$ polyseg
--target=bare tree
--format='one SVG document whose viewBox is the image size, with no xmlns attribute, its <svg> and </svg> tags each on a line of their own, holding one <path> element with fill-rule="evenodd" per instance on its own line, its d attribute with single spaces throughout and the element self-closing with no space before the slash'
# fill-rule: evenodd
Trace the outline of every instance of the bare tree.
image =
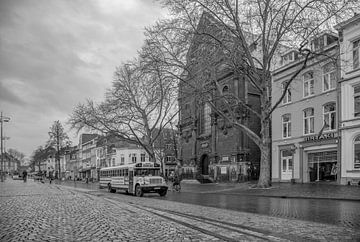
<svg viewBox="0 0 360 242">
<path fill-rule="evenodd" d="M 103 133 L 112 134 L 126 141 L 138 144 L 143 147 L 148 154 L 151 160 L 155 161 L 155 150 L 154 143 L 158 138 L 162 131 L 177 114 L 176 105 L 176 85 L 164 75 L 162 73 L 159 66 L 154 63 L 145 62 L 144 58 L 136 61 L 122 65 L 115 72 L 112 88 L 107 91 L 105 100 L 98 105 L 89 99 L 86 104 L 79 104 L 74 110 L 70 118 L 69 122 L 71 126 L 79 131 L 84 128 L 88 128 Z"/>
<path fill-rule="evenodd" d="M 8 153 L 13 157 L 20 161 L 20 163 L 23 163 L 25 156 L 23 153 L 15 149 L 11 148 L 9 149 L 8 149 L 7 153 Z"/>
<path fill-rule="evenodd" d="M 209 103 L 215 112 L 232 125 L 246 134 L 260 149 L 261 153 L 259 187 L 267 187 L 271 185 L 270 171 L 271 157 L 271 136 L 270 131 L 272 111 L 279 105 L 292 81 L 306 68 L 308 59 L 322 53 L 313 53 L 309 47 L 308 40 L 352 12 L 357 1 L 303 0 L 191 0 L 186 1 L 170 0 L 162 0 L 163 5 L 168 7 L 172 15 L 168 20 L 161 21 L 155 26 L 147 30 L 148 42 L 156 54 L 151 57 L 163 65 L 169 67 L 167 73 L 175 77 L 188 88 L 179 91 L 201 96 L 203 101 Z M 246 75 L 246 80 L 256 91 L 260 96 L 260 111 L 253 108 L 244 100 L 240 99 L 236 96 L 222 93 L 216 77 L 211 73 L 215 70 L 227 70 L 231 70 L 237 75 Z M 289 80 L 279 100 L 271 100 L 271 73 L 278 63 L 277 56 L 290 48 L 296 48 L 302 56 L 302 63 Z M 261 130 L 259 134 L 250 129 L 239 117 L 239 109 L 242 114 L 249 113 L 259 118 L 261 125 Z M 210 25 L 211 31 L 198 27 L 203 19 L 207 22 L 201 26 Z M 216 95 L 208 95 L 216 89 Z M 193 56 L 198 50 L 202 53 Z M 219 108 L 219 101 L 221 106 L 226 108 Z M 203 18 L 205 12 L 207 17 Z"/>
<path fill-rule="evenodd" d="M 56 161 L 58 165 L 58 175 L 59 179 L 61 176 L 61 172 L 60 155 L 60 150 L 61 148 L 69 146 L 71 143 L 68 136 L 59 120 L 55 121 L 54 121 L 53 125 L 50 127 L 50 131 L 48 132 L 49 136 L 49 141 L 48 139 L 47 145 L 56 149 Z"/>
</svg>

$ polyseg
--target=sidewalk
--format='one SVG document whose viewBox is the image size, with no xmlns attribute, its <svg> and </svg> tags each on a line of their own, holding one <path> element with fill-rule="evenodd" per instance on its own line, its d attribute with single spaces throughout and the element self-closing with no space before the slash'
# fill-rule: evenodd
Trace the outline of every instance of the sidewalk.
<svg viewBox="0 0 360 242">
<path fill-rule="evenodd" d="M 184 191 L 206 193 L 214 193 L 239 194 L 249 196 L 263 196 L 270 197 L 293 198 L 316 199 L 324 199 L 343 200 L 360 201 L 360 186 L 350 186 L 333 184 L 315 183 L 307 183 L 303 184 L 297 183 L 293 184 L 289 183 L 273 183 L 271 187 L 264 189 L 254 188 L 256 181 L 241 183 L 223 183 L 201 184 L 193 182 L 183 181 L 182 186 Z"/>
</svg>

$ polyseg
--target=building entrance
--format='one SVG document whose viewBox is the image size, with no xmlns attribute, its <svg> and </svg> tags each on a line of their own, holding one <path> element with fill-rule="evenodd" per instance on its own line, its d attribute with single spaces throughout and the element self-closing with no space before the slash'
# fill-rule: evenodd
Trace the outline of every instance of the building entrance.
<svg viewBox="0 0 360 242">
<path fill-rule="evenodd" d="M 209 175 L 209 159 L 208 155 L 202 155 L 200 160 L 200 164 L 201 174 L 204 175 Z"/>
<path fill-rule="evenodd" d="M 288 180 L 292 179 L 293 171 L 293 159 L 292 152 L 289 150 L 284 150 L 282 151 L 281 152 L 281 180 Z"/>
</svg>

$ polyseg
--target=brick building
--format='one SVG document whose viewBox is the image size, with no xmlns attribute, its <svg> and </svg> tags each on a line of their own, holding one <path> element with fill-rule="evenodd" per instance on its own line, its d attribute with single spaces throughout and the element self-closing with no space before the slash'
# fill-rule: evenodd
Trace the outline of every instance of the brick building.
<svg viewBox="0 0 360 242">
<path fill-rule="evenodd" d="M 228 64 L 228 59 L 221 46 L 219 46 L 208 36 L 213 35 L 222 40 L 224 44 L 231 48 L 242 48 L 235 44 L 234 38 L 228 33 L 208 14 L 204 13 L 201 18 L 197 27 L 199 34 L 194 36 L 187 55 L 187 61 L 189 68 L 186 81 L 179 84 L 179 106 L 180 110 L 179 125 L 179 156 L 182 166 L 182 175 L 187 178 L 196 178 L 202 181 L 237 181 L 245 176 L 247 167 L 250 163 L 259 170 L 260 152 L 257 146 L 242 132 L 234 127 L 219 115 L 218 111 L 211 107 L 208 100 L 215 104 L 217 109 L 225 113 L 228 111 L 224 105 L 224 101 L 216 99 L 219 93 L 219 88 L 212 88 L 214 82 L 221 87 L 221 95 L 228 93 L 234 95 L 253 108 L 260 110 L 260 97 L 250 83 L 246 76 L 240 74 Z M 254 115 L 240 111 L 238 119 L 258 134 L 260 130 L 260 122 Z"/>
</svg>

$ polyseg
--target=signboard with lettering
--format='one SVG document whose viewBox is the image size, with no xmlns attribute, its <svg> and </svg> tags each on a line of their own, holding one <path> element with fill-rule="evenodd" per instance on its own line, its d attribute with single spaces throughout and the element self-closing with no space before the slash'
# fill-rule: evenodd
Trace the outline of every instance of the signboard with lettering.
<svg viewBox="0 0 360 242">
<path fill-rule="evenodd" d="M 314 135 L 305 137 L 304 141 L 306 142 L 315 141 L 319 141 L 328 139 L 332 139 L 337 137 L 337 133 L 335 132 L 331 132 L 333 133 L 326 133 L 319 135 L 321 136 L 317 135 Z"/>
</svg>

